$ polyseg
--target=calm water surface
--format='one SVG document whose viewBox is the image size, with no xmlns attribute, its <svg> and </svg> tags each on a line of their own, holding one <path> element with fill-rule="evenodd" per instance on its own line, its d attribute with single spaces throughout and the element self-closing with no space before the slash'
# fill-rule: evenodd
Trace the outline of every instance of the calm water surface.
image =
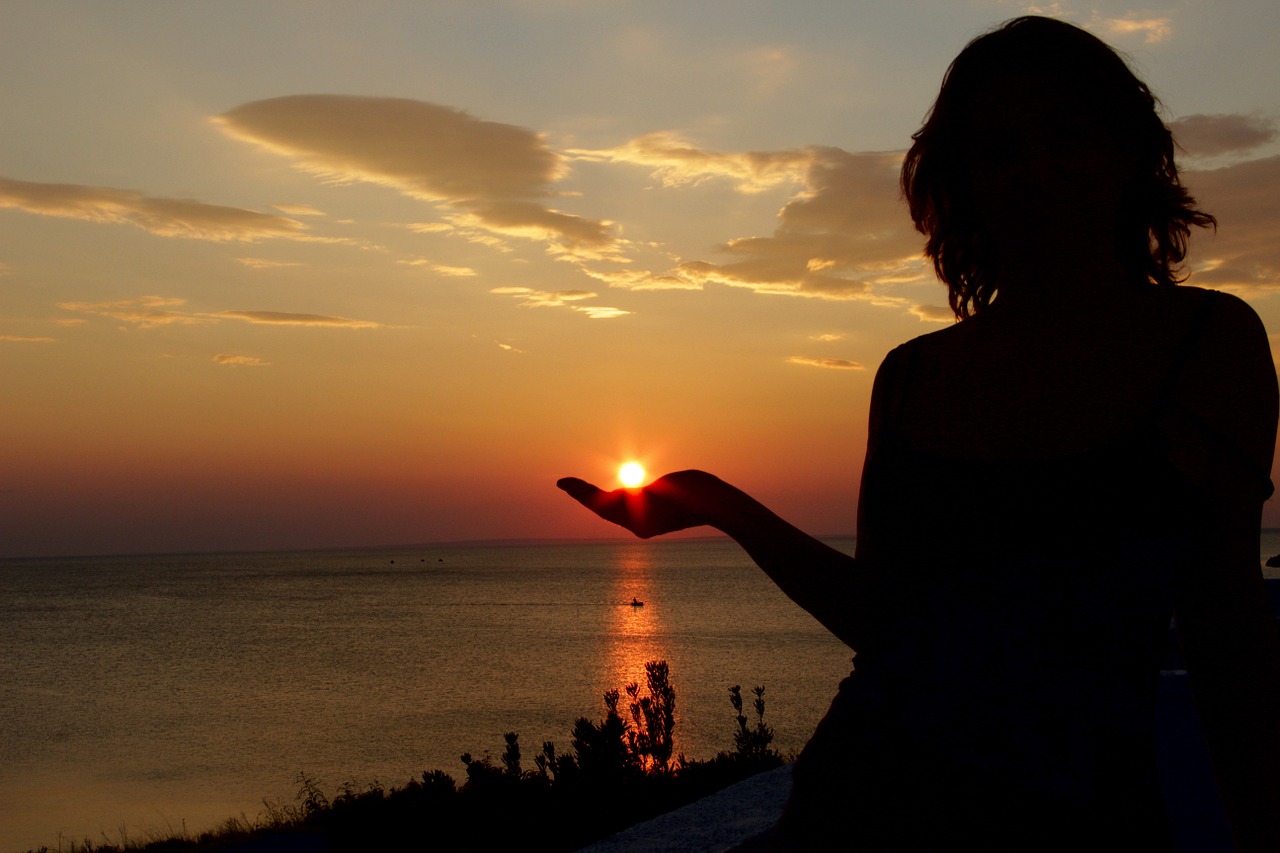
<svg viewBox="0 0 1280 853">
<path fill-rule="evenodd" d="M 258 815 L 264 798 L 292 803 L 298 773 L 307 773 L 331 791 L 345 780 L 399 785 L 429 768 L 463 777 L 460 753 L 500 755 L 504 731 L 518 731 L 528 766 L 545 739 L 567 751 L 575 717 L 600 717 L 604 690 L 641 680 L 645 660 L 667 659 L 678 694 L 677 750 L 702 759 L 731 746 L 734 725 L 727 687 L 766 685 L 767 714 L 784 752 L 800 749 L 849 667 L 849 651 L 789 601 L 726 539 L 557 545 L 451 546 L 330 552 L 0 561 L 0 853 L 67 839 L 145 837 L 148 831 L 204 830 L 235 814 Z M 851 553 L 852 538 L 832 543 Z"/>
<path fill-rule="evenodd" d="M 600 717 L 604 690 L 642 679 L 645 660 L 669 661 L 678 702 L 677 749 L 700 759 L 730 747 L 734 724 L 726 693 L 731 684 L 766 685 L 767 715 L 785 752 L 801 748 L 849 667 L 849 652 L 789 601 L 728 540 L 435 547 L 329 552 L 0 561 L 0 853 L 83 838 L 116 840 L 176 829 L 200 831 L 235 815 L 259 815 L 264 798 L 291 804 L 300 772 L 332 791 L 344 781 L 400 785 L 429 768 L 463 777 L 460 753 L 500 755 L 504 731 L 518 731 L 528 766 L 545 739 L 567 751 L 576 716 Z M 1262 556 L 1280 553 L 1280 531 L 1262 531 Z M 852 538 L 831 543 L 851 553 Z"/>
</svg>

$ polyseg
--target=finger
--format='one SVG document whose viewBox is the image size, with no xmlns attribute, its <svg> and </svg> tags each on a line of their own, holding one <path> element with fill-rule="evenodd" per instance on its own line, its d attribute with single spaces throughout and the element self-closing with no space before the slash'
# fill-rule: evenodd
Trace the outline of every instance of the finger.
<svg viewBox="0 0 1280 853">
<path fill-rule="evenodd" d="M 625 526 L 626 522 L 627 508 L 618 491 L 608 492 L 577 478 L 563 478 L 557 482 L 557 486 L 587 508 L 608 520 Z"/>
<path fill-rule="evenodd" d="M 589 505 L 595 501 L 602 492 L 599 488 L 578 478 L 568 477 L 557 481 L 556 486 L 582 504 Z"/>
</svg>

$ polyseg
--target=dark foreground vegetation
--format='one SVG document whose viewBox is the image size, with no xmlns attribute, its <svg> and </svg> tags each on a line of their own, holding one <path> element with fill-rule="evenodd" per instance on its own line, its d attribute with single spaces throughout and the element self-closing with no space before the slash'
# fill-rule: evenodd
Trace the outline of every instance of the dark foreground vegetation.
<svg viewBox="0 0 1280 853">
<path fill-rule="evenodd" d="M 604 693 L 605 715 L 598 721 L 579 717 L 572 730 L 571 752 L 562 753 L 547 741 L 526 768 L 517 733 L 508 733 L 499 763 L 463 754 L 465 778 L 460 782 L 439 769 L 425 773 L 401 787 L 347 785 L 331 796 L 304 775 L 294 805 L 268 804 L 259 819 L 231 818 L 218 829 L 195 836 L 183 834 L 141 842 L 97 843 L 90 840 L 59 846 L 66 853 L 194 853 L 198 851 L 341 853 L 348 851 L 438 851 L 508 849 L 568 852 L 627 827 L 700 798 L 761 771 L 780 766 L 785 759 L 772 747 L 773 731 L 764 721 L 763 687 L 754 688 L 754 723 L 750 725 L 740 687 L 729 688 L 735 715 L 734 748 L 707 760 L 692 760 L 674 752 L 675 696 L 665 660 L 647 663 L 645 692 L 638 683 Z"/>
</svg>

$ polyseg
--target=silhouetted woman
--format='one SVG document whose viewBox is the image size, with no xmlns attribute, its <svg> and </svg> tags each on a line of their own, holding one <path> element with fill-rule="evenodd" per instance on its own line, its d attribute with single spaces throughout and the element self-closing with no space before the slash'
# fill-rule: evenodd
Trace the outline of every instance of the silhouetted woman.
<svg viewBox="0 0 1280 853">
<path fill-rule="evenodd" d="M 743 492 L 702 471 L 678 471 L 629 496 L 569 479 L 559 485 L 600 515 L 644 537 L 707 524 L 735 538 L 782 589 L 857 652 L 856 666 L 796 764 L 793 796 L 776 835 L 779 849 L 930 850 L 976 841 L 986 849 L 1159 849 L 1169 844 L 1152 753 L 1155 688 L 1171 612 L 1175 614 L 1200 716 L 1233 832 L 1241 849 L 1280 850 L 1280 642 L 1260 574 L 1258 533 L 1276 432 L 1277 385 L 1265 331 L 1249 307 L 1229 295 L 1175 285 L 1191 227 L 1213 224 L 1179 184 L 1170 136 L 1147 89 L 1108 46 L 1082 30 L 1048 18 L 1021 18 L 971 42 L 950 67 L 934 107 L 903 162 L 902 189 L 959 322 L 890 351 L 876 375 L 858 514 L 857 558 L 851 559 L 790 526 Z"/>
</svg>

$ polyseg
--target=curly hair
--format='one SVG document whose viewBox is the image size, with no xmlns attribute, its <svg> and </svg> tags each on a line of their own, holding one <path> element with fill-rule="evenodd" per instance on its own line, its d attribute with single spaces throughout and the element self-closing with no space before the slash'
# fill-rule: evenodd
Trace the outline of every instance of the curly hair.
<svg viewBox="0 0 1280 853">
<path fill-rule="evenodd" d="M 967 122 L 981 96 L 1002 83 L 1018 79 L 1057 85 L 1053 92 L 1063 97 L 1063 108 L 1094 119 L 1113 134 L 1113 140 L 1133 170 L 1121 207 L 1118 240 L 1120 258 L 1132 275 L 1157 285 L 1172 285 L 1184 279 L 1177 274 L 1186 253 L 1191 227 L 1216 226 L 1216 219 L 1201 210 L 1179 181 L 1172 135 L 1157 113 L 1157 100 L 1114 50 L 1081 28 L 1050 18 L 1027 16 L 1014 19 L 971 41 L 949 66 L 937 98 L 905 158 L 900 183 L 917 230 L 927 237 L 925 250 L 939 278 L 948 286 L 950 307 L 960 321 L 987 307 L 996 293 L 995 263 L 988 239 L 974 211 L 968 187 L 970 157 Z"/>
</svg>

